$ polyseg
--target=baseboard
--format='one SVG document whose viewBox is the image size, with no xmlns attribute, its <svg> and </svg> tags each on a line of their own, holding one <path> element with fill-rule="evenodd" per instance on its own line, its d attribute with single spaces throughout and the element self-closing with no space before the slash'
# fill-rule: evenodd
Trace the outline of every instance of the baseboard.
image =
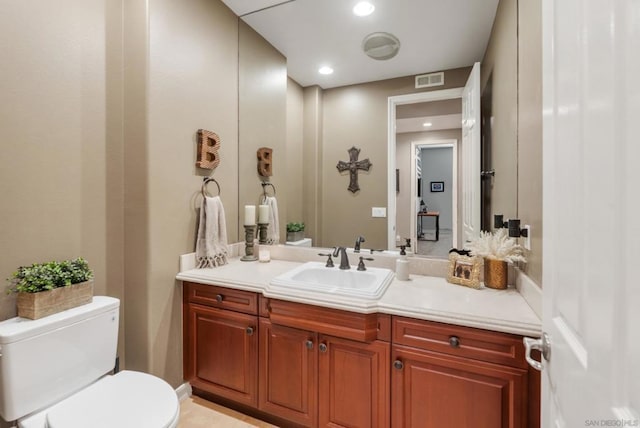
<svg viewBox="0 0 640 428">
<path fill-rule="evenodd" d="M 192 394 L 192 390 L 191 385 L 187 382 L 186 382 L 181 385 L 175 390 L 177 395 L 179 399 L 179 401 L 183 401 L 184 399 L 189 398 Z"/>
</svg>

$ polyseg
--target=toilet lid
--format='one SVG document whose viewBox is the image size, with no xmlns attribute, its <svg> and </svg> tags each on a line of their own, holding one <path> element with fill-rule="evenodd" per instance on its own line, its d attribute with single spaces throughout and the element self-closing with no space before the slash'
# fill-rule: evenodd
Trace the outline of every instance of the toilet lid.
<svg viewBox="0 0 640 428">
<path fill-rule="evenodd" d="M 93 384 L 56 405 L 47 412 L 47 422 L 49 428 L 84 428 L 88 427 L 97 428 L 166 428 L 175 426 L 179 415 L 179 404 L 176 393 L 170 385 L 163 380 L 148 374 L 131 371 L 123 371 L 113 376 L 108 376 Z"/>
</svg>

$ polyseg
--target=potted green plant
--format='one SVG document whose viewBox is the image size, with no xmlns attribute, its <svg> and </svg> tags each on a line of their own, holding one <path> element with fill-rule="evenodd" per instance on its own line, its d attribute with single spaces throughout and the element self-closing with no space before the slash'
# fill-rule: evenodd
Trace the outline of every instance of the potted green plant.
<svg viewBox="0 0 640 428">
<path fill-rule="evenodd" d="M 508 270 L 507 263 L 526 262 L 523 252 L 523 248 L 518 244 L 515 239 L 509 237 L 506 229 L 500 229 L 492 233 L 490 232 L 481 232 L 479 237 L 471 241 L 467 246 L 473 256 L 484 257 L 484 282 L 486 287 L 498 289 L 506 289 L 508 280 L 507 276 Z"/>
<path fill-rule="evenodd" d="M 31 319 L 36 319 L 91 302 L 93 295 L 93 273 L 86 261 L 80 257 L 73 260 L 67 260 L 59 262 L 55 261 L 34 264 L 30 266 L 19 267 L 8 280 L 10 284 L 9 291 L 17 293 L 17 302 L 18 316 Z"/>
<path fill-rule="evenodd" d="M 304 234 L 305 224 L 302 222 L 290 222 L 286 224 L 287 236 L 287 241 L 291 242 L 295 241 L 299 241 L 304 239 Z"/>
</svg>

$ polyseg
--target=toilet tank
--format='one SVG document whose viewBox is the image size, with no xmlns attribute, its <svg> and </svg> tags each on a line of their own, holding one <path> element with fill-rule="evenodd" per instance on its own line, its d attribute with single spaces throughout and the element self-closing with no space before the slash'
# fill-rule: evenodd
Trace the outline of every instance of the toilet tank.
<svg viewBox="0 0 640 428">
<path fill-rule="evenodd" d="M 15 420 L 33 412 L 47 407 L 92 383 L 114 368 L 117 346 L 119 319 L 119 299 L 103 296 L 95 296 L 91 303 L 36 320 L 30 320 L 18 317 L 0 322 L 0 415 L 7 421 Z"/>
</svg>

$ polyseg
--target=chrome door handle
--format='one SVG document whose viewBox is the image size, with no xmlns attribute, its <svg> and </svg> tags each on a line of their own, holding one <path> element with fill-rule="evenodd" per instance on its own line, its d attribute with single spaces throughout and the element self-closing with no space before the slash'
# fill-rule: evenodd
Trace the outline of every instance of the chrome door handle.
<svg viewBox="0 0 640 428">
<path fill-rule="evenodd" d="M 539 350 L 541 353 L 543 358 L 548 361 L 550 357 L 551 347 L 550 341 L 548 335 L 543 332 L 541 339 L 536 339 L 525 337 L 523 338 L 523 342 L 525 346 L 525 358 L 528 364 L 537 370 L 542 371 L 543 367 L 542 363 L 535 360 L 531 357 L 531 350 Z"/>
</svg>

